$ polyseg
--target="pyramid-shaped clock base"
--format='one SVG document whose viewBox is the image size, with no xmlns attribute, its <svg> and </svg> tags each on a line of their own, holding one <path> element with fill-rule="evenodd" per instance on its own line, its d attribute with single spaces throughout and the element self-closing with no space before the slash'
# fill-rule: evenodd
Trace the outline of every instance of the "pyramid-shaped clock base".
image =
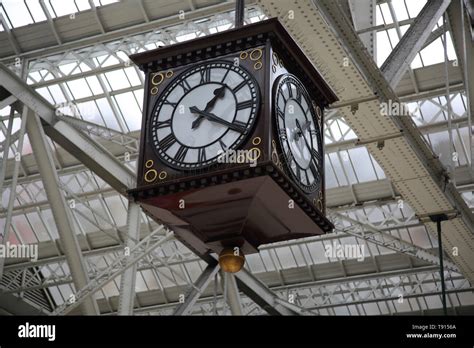
<svg viewBox="0 0 474 348">
<path fill-rule="evenodd" d="M 253 168 L 246 167 L 236 171 L 235 167 L 227 171 L 223 170 L 213 176 L 201 179 L 197 177 L 187 180 L 181 180 L 177 183 L 159 184 L 145 188 L 129 191 L 149 215 L 174 229 L 178 238 L 194 249 L 203 254 L 210 250 L 218 254 L 225 247 L 240 247 L 244 254 L 256 253 L 259 245 L 323 234 L 332 230 L 333 226 L 282 172 L 270 162 Z"/>
</svg>

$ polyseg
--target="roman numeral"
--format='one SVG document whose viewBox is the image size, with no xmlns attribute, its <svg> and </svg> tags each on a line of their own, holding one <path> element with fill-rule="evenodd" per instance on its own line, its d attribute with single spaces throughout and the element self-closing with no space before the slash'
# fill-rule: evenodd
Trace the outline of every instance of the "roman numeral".
<svg viewBox="0 0 474 348">
<path fill-rule="evenodd" d="M 299 102 L 297 103 L 301 103 L 301 99 L 302 95 L 301 90 L 298 86 L 296 89 L 297 93 L 296 96 L 296 100 Z"/>
<path fill-rule="evenodd" d="M 183 81 L 179 82 L 179 87 L 180 85 L 183 89 L 184 93 L 187 93 L 190 89 L 191 91 L 191 87 L 190 84 L 186 81 L 188 80 L 181 80 Z"/>
<path fill-rule="evenodd" d="M 287 101 L 287 99 L 284 95 L 282 89 L 279 90 L 279 95 L 283 98 L 285 105 Z"/>
<path fill-rule="evenodd" d="M 164 151 L 167 151 L 177 140 L 174 135 L 175 134 L 171 133 L 158 142 L 158 146 Z"/>
<path fill-rule="evenodd" d="M 252 107 L 253 103 L 253 101 L 251 100 L 246 100 L 248 101 L 241 102 L 237 104 L 237 110 L 241 110 L 246 109 Z"/>
<path fill-rule="evenodd" d="M 316 149 L 312 149 L 311 152 L 312 153 L 312 157 L 317 159 L 318 164 L 321 163 L 321 155 Z"/>
<path fill-rule="evenodd" d="M 299 166 L 297 164 L 296 169 L 296 173 L 295 173 L 297 178 L 298 178 L 299 181 L 301 181 L 301 170 Z"/>
<path fill-rule="evenodd" d="M 293 161 L 293 157 L 291 151 L 291 149 L 288 149 L 286 153 L 286 157 L 287 163 L 290 167 Z"/>
<path fill-rule="evenodd" d="M 278 133 L 279 133 L 280 138 L 283 140 L 287 140 L 287 135 L 286 130 L 282 129 L 279 129 Z"/>
<path fill-rule="evenodd" d="M 176 153 L 174 157 L 174 159 L 178 162 L 183 162 L 186 156 L 188 149 L 189 148 L 185 146 L 181 146 Z"/>
<path fill-rule="evenodd" d="M 206 160 L 206 151 L 204 147 L 203 148 L 199 148 L 198 155 L 198 161 L 203 162 L 207 161 Z"/>
<path fill-rule="evenodd" d="M 233 93 L 235 93 L 245 86 L 247 83 L 246 79 L 245 81 L 244 79 L 242 82 L 237 85 L 237 86 L 232 89 Z"/>
<path fill-rule="evenodd" d="M 279 108 L 277 108 L 277 116 L 283 120 L 284 120 L 284 112 Z"/>
<path fill-rule="evenodd" d="M 173 107 L 174 109 L 177 105 L 177 103 L 168 101 L 169 100 L 167 100 L 163 102 L 163 105 L 169 105 Z"/>
<path fill-rule="evenodd" d="M 292 97 L 293 99 L 293 94 L 292 87 L 290 82 L 287 82 L 287 87 L 289 95 L 290 100 Z"/>
<path fill-rule="evenodd" d="M 223 77 L 221 81 L 221 83 L 225 83 L 224 82 L 227 77 L 230 70 L 231 69 L 227 69 L 226 72 Z"/>
<path fill-rule="evenodd" d="M 242 130 L 244 131 L 246 130 L 247 124 L 243 122 L 235 120 L 233 123 L 232 121 L 233 125 L 237 126 L 244 129 Z"/>
<path fill-rule="evenodd" d="M 313 176 L 315 179 L 315 181 L 319 180 L 319 171 L 315 163 L 313 162 L 315 161 L 312 161 L 309 168 L 310 168 L 311 172 L 312 172 Z"/>
<path fill-rule="evenodd" d="M 310 183 L 309 176 L 306 170 L 304 171 L 305 175 L 307 184 L 309 184 Z"/>
<path fill-rule="evenodd" d="M 227 145 L 220 139 L 219 138 L 219 143 L 223 151 L 226 151 L 227 149 Z"/>
<path fill-rule="evenodd" d="M 171 127 L 171 117 L 170 119 L 163 121 L 157 121 L 156 126 L 157 129 L 165 128 L 167 127 Z"/>
<path fill-rule="evenodd" d="M 314 129 L 310 129 L 310 132 L 311 136 L 316 136 L 317 137 L 318 136 L 318 132 Z"/>
<path fill-rule="evenodd" d="M 200 84 L 206 83 L 210 81 L 211 77 L 211 69 L 204 69 L 200 71 L 201 77 Z"/>
</svg>

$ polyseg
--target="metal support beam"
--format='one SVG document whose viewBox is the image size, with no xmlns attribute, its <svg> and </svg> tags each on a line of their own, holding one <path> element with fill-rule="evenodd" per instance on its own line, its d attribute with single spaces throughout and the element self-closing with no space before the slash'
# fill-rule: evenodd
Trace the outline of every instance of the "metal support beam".
<svg viewBox="0 0 474 348">
<path fill-rule="evenodd" d="M 137 267 L 137 263 L 135 263 L 124 272 L 121 277 L 119 302 L 118 315 L 132 315 L 133 313 L 135 290 Z M 126 248 L 123 253 L 128 256 L 130 251 L 136 244 L 139 239 L 140 225 L 140 214 L 141 210 L 139 205 L 129 200 L 127 222 L 128 223 L 127 234 Z"/>
<path fill-rule="evenodd" d="M 384 76 L 392 88 L 395 88 L 402 78 L 411 63 L 430 35 L 434 27 L 450 4 L 451 0 L 433 0 L 428 1 L 418 16 L 381 67 Z"/>
<path fill-rule="evenodd" d="M 436 265 L 440 265 L 439 258 L 434 254 L 408 242 L 399 239 L 390 234 L 381 231 L 368 224 L 365 224 L 354 219 L 346 215 L 333 211 L 329 211 L 328 213 L 332 218 L 332 220 L 335 224 L 337 229 L 354 236 L 354 237 L 359 238 L 397 252 L 406 254 L 419 259 Z M 455 272 L 459 272 L 459 268 L 451 261 L 445 261 L 445 268 Z M 349 227 L 343 225 L 345 224 L 339 223 L 343 220 L 352 224 Z"/>
<path fill-rule="evenodd" d="M 57 174 L 49 145 L 46 140 L 39 117 L 30 110 L 26 125 L 31 145 L 34 150 L 34 155 L 43 180 L 43 184 L 49 201 L 56 224 L 60 239 L 66 252 L 66 257 L 76 289 L 84 287 L 89 281 L 86 268 L 77 239 L 73 219 L 67 205 L 63 194 L 59 189 L 59 179 Z M 95 315 L 99 313 L 95 299 L 91 298 L 84 302 L 82 309 L 84 314 Z"/>
<path fill-rule="evenodd" d="M 375 27 L 376 23 L 376 0 L 347 0 L 348 4 L 352 18 L 351 18 L 354 25 L 355 30 L 357 31 L 364 28 Z M 376 59 L 376 30 L 358 34 L 361 40 L 371 56 Z"/>
<path fill-rule="evenodd" d="M 299 313 L 293 310 L 292 310 L 278 302 L 279 297 L 263 283 L 245 269 L 243 269 L 235 274 L 238 286 L 242 291 L 267 312 L 272 315 L 298 315 Z"/>
<path fill-rule="evenodd" d="M 75 295 L 75 299 L 72 303 L 66 302 L 56 308 L 54 315 L 65 315 L 77 307 L 118 276 L 124 273 L 129 268 L 145 257 L 160 245 L 171 239 L 174 234 L 163 226 L 160 226 L 159 228 L 145 237 L 130 250 L 130 254 L 128 255 L 123 254 L 115 259 L 110 266 L 102 271 L 90 282 L 83 287 L 79 288 Z"/>
<path fill-rule="evenodd" d="M 21 160 L 21 152 L 23 148 L 23 143 L 26 126 L 28 115 L 28 109 L 24 107 L 21 123 L 19 140 L 18 149 L 19 153 L 15 154 L 16 161 L 14 163 L 12 183 L 10 187 L 9 197 L 7 209 L 7 215 L 5 219 L 3 233 L 1 230 L 0 233 L 1 243 L 4 244 L 8 242 L 10 236 L 12 217 L 13 206 L 16 199 L 16 191 L 17 183 Z M 3 272 L 5 261 L 5 257 L 0 257 L 0 281 L 3 277 Z M 10 145 L 9 143 L 5 151 L 7 155 L 4 160 L 2 167 L 2 172 L 6 167 L 9 147 Z M 11 131 L 11 125 L 13 122 L 13 118 L 10 118 L 9 131 Z M 0 188 L 0 192 L 2 192 L 2 186 Z M 2 185 L 3 187 L 3 177 L 2 180 Z M 7 136 L 8 139 L 8 133 Z"/>
<path fill-rule="evenodd" d="M 241 27 L 244 25 L 244 18 L 245 4 L 245 0 L 236 0 L 235 15 L 235 26 L 236 28 Z"/>
<path fill-rule="evenodd" d="M 469 21 L 468 17 L 465 13 L 463 4 L 463 0 L 454 0 L 448 8 L 447 12 L 451 29 L 451 33 L 455 50 L 459 61 L 463 71 L 463 78 L 466 94 L 468 122 L 468 132 L 471 132 L 468 138 L 470 150 L 470 158 L 471 172 L 474 178 L 474 145 L 472 129 L 473 123 L 472 119 L 474 116 L 474 45 L 473 41 L 469 40 L 470 34 Z"/>
<path fill-rule="evenodd" d="M 238 288 L 234 274 L 226 272 L 222 272 L 225 278 L 226 290 L 226 300 L 228 304 L 231 311 L 232 315 L 237 315 L 241 316 L 243 314 L 241 301 Z"/>
<path fill-rule="evenodd" d="M 174 315 L 188 315 L 192 309 L 194 305 L 199 298 L 203 292 L 220 269 L 218 262 L 211 262 L 206 268 L 194 284 L 190 289 L 185 295 L 185 301 L 175 310 Z"/>
<path fill-rule="evenodd" d="M 45 133 L 52 139 L 73 155 L 111 186 L 124 195 L 127 189 L 133 186 L 135 179 L 134 173 L 120 162 L 102 146 L 83 133 L 64 121 L 58 119 L 54 107 L 29 86 L 19 78 L 4 65 L 0 63 L 0 85 L 11 94 L 17 97 L 26 106 L 40 116 L 44 123 Z"/>
</svg>

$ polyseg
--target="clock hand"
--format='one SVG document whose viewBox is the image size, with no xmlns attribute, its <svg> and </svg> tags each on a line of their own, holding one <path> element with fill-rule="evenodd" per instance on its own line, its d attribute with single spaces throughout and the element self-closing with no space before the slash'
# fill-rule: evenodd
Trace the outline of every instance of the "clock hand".
<svg viewBox="0 0 474 348">
<path fill-rule="evenodd" d="M 213 122 L 215 122 L 228 127 L 229 128 L 235 131 L 237 131 L 241 133 L 245 132 L 245 128 L 229 122 L 220 118 L 213 114 L 209 112 L 203 110 L 199 110 L 196 106 L 193 106 L 189 108 L 192 113 L 196 113 Z"/>
<path fill-rule="evenodd" d="M 204 110 L 206 112 L 210 111 L 215 104 L 217 100 L 218 99 L 223 97 L 225 93 L 226 85 L 224 85 L 214 90 L 214 96 L 207 104 Z M 192 127 L 190 128 L 194 129 L 198 127 L 202 121 L 204 117 L 205 116 L 200 115 L 197 119 L 192 122 Z"/>
<path fill-rule="evenodd" d="M 295 136 L 295 140 L 299 140 L 297 139 L 302 136 L 304 131 L 306 131 L 308 127 L 309 127 L 311 123 L 310 121 L 306 121 L 306 122 L 301 128 L 300 126 L 300 131 L 296 132 L 295 133 L 294 138 Z M 298 123 L 298 124 L 300 123 L 296 120 Z"/>
<path fill-rule="evenodd" d="M 306 138 L 303 133 L 303 130 L 300 124 L 299 123 L 298 119 L 296 119 L 296 123 L 298 130 L 299 128 L 299 132 L 301 135 L 299 136 L 303 137 L 305 143 L 308 149 L 311 151 L 311 145 L 310 147 L 306 139 Z M 295 140 L 297 140 L 296 138 Z"/>
</svg>

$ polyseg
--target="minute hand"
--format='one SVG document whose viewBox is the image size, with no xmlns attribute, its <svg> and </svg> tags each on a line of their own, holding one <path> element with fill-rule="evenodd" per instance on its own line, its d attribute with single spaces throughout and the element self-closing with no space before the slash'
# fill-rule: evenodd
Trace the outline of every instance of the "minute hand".
<svg viewBox="0 0 474 348">
<path fill-rule="evenodd" d="M 246 129 L 243 127 L 229 122 L 218 117 L 212 113 L 207 112 L 203 110 L 199 110 L 196 106 L 193 106 L 189 108 L 192 113 L 196 113 L 203 116 L 204 117 L 209 120 L 220 124 L 226 126 L 231 129 L 237 131 L 241 133 L 245 132 Z"/>
</svg>

